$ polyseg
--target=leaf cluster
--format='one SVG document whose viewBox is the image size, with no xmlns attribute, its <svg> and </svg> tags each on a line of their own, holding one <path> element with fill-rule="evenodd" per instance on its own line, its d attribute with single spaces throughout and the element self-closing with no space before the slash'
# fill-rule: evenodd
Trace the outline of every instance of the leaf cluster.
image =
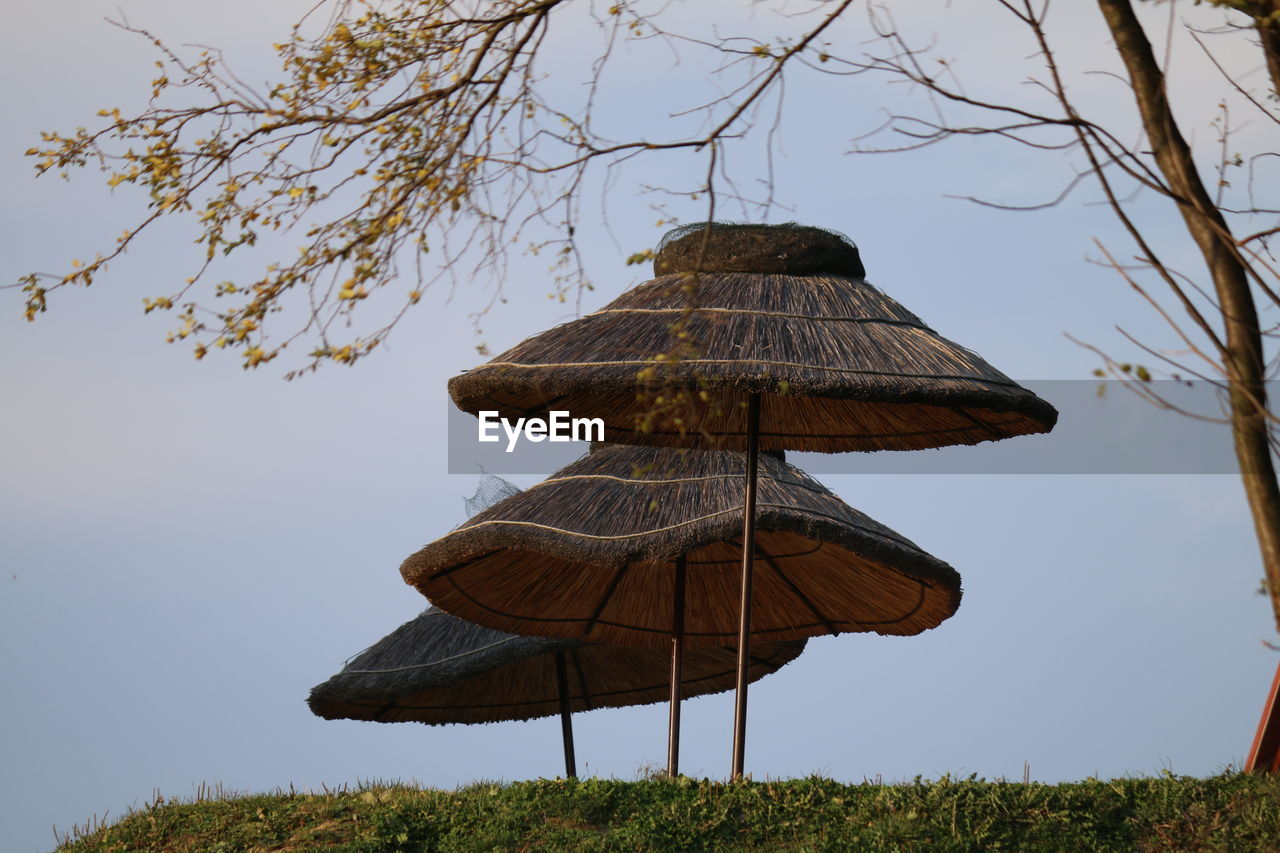
<svg viewBox="0 0 1280 853">
<path fill-rule="evenodd" d="M 147 190 L 148 216 L 118 239 L 115 249 L 60 276 L 31 274 L 22 279 L 28 319 L 47 309 L 49 292 L 70 285 L 87 285 L 144 230 L 165 214 L 187 214 L 197 221 L 204 262 L 176 293 L 146 299 L 145 310 L 177 311 L 180 323 L 170 340 L 195 339 L 197 359 L 213 348 L 238 348 L 247 368 L 269 362 L 299 336 L 318 341 L 309 358 L 351 364 L 380 344 L 391 324 L 337 343 L 333 336 L 358 305 L 382 289 L 399 290 L 395 318 L 422 297 L 420 277 L 395 289 L 401 265 L 432 250 L 432 238 L 453 229 L 463 211 L 482 220 L 495 216 L 484 194 L 532 156 L 536 141 L 523 123 L 536 119 L 542 106 L 531 89 L 533 56 L 556 0 L 523 0 L 462 4 L 440 0 L 401 0 L 376 6 L 341 3 L 319 37 L 305 38 L 297 27 L 291 40 L 276 44 L 284 79 L 263 93 L 242 82 L 215 51 L 203 50 L 189 62 L 140 29 L 162 54 L 147 110 L 129 118 L 112 108 L 98 113 L 110 122 L 96 132 L 48 133 L 28 154 L 38 159 L 38 172 L 96 165 L 107 173 L 108 186 L 135 185 Z M 265 232 L 301 233 L 305 237 L 296 257 L 270 264 L 255 281 L 216 283 L 211 288 L 217 308 L 196 295 L 215 260 L 256 244 Z M 306 318 L 302 329 L 283 341 L 269 343 L 262 328 L 270 315 L 284 311 L 292 294 Z"/>
<path fill-rule="evenodd" d="M 569 289 L 589 288 L 574 235 L 586 171 L 597 164 L 608 171 L 640 153 L 681 149 L 703 152 L 708 161 L 706 181 L 683 195 L 694 200 L 705 194 L 714 215 L 714 176 L 724 142 L 742 137 L 756 121 L 753 110 L 782 85 L 782 70 L 852 3 L 842 0 L 798 37 L 765 44 L 737 39 L 703 40 L 664 32 L 638 2 L 603 5 L 572 0 L 332 0 L 318 35 L 303 35 L 320 11 L 299 23 L 289 39 L 274 46 L 282 68 L 278 81 L 264 89 L 246 84 L 215 50 L 204 49 L 188 60 L 146 30 L 118 25 L 149 40 L 161 56 L 146 110 L 129 117 L 114 107 L 100 111 L 105 127 L 47 134 L 28 152 L 40 174 L 97 166 L 111 188 L 136 187 L 146 192 L 146 214 L 121 234 L 113 248 L 61 274 L 31 273 L 20 279 L 28 320 L 47 310 L 52 291 L 89 284 L 162 217 L 175 216 L 195 224 L 203 255 L 199 267 L 173 292 L 146 298 L 143 309 L 178 314 L 170 341 L 192 341 L 197 359 L 222 348 L 238 352 L 246 368 L 269 363 L 297 340 L 310 345 L 305 370 L 326 362 L 352 364 L 376 348 L 429 285 L 442 276 L 474 278 L 481 270 L 500 270 L 509 247 L 535 222 L 557 236 L 530 244 L 531 251 L 552 250 L 561 300 Z M 724 57 L 718 73 L 741 68 L 740 79 L 720 98 L 691 108 L 707 117 L 703 130 L 673 130 L 669 138 L 608 138 L 593 127 L 593 110 L 617 42 L 655 38 Z M 568 87 L 539 68 L 556 58 L 548 34 L 584 27 L 600 36 L 587 87 Z M 273 233 L 303 236 L 296 255 L 277 259 L 249 280 L 216 280 L 223 258 L 244 253 Z M 355 311 L 377 300 L 379 322 L 356 326 Z M 291 329 L 286 338 L 266 333 L 282 326 Z"/>
</svg>

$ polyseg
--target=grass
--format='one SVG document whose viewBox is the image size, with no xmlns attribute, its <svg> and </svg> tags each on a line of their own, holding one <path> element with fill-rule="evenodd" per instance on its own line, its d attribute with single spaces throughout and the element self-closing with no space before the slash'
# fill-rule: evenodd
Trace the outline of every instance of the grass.
<svg viewBox="0 0 1280 853">
<path fill-rule="evenodd" d="M 595 779 L 476 784 L 450 792 L 379 784 L 348 791 L 195 798 L 188 802 L 157 800 L 108 826 L 76 827 L 57 850 L 69 853 L 140 853 L 144 851 L 198 851 L 204 853 L 315 851 L 386 853 L 417 851 L 670 850 L 827 851 L 1280 851 L 1280 779 L 1229 773 L 1205 779 L 1173 776 L 1048 784 L 945 778 L 899 784 L 844 784 L 822 778 L 728 784 L 694 779 L 626 781 Z"/>
</svg>

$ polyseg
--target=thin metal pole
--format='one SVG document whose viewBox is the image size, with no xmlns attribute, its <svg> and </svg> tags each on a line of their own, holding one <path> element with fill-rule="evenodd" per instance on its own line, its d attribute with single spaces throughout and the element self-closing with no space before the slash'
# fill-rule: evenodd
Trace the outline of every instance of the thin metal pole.
<svg viewBox="0 0 1280 853">
<path fill-rule="evenodd" d="M 566 772 L 566 778 L 577 778 L 572 725 L 565 656 L 564 651 L 556 651 L 555 656 L 557 684 L 558 690 Z"/>
<path fill-rule="evenodd" d="M 748 398 L 747 427 L 746 472 L 744 492 L 741 587 L 736 685 L 735 723 L 731 780 L 741 780 L 744 769 L 748 672 L 750 653 L 750 624 L 755 531 L 756 490 L 759 442 L 760 399 L 758 393 L 752 393 Z"/>
<path fill-rule="evenodd" d="M 1280 665 L 1275 674 L 1249 754 L 1244 767 L 1245 772 L 1258 773 L 1275 772 L 1280 769 L 1280 700 Z"/>
<path fill-rule="evenodd" d="M 682 678 L 684 638 L 685 584 L 686 558 L 683 554 L 676 558 L 674 577 L 672 650 L 670 688 L 667 768 L 669 777 L 675 778 L 678 774 Z"/>
</svg>

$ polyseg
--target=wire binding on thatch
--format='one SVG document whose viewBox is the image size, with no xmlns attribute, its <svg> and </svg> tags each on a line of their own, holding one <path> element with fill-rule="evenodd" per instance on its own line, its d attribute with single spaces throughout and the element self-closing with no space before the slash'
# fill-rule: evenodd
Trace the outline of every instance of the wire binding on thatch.
<svg viewBox="0 0 1280 853">
<path fill-rule="evenodd" d="M 513 484 L 499 477 L 485 473 L 472 497 L 463 499 L 467 517 L 472 516 L 486 509 L 500 501 L 518 494 L 521 490 Z"/>
<path fill-rule="evenodd" d="M 516 496 L 500 502 L 405 560 L 400 573 L 436 605 L 467 620 L 518 633 L 646 645 L 666 642 L 672 630 L 674 558 L 687 554 L 686 637 L 691 645 L 736 643 L 744 458 L 735 453 L 606 445 Z M 822 485 L 776 455 L 761 454 L 759 468 L 755 594 L 751 626 L 753 635 L 765 640 L 792 639 L 820 634 L 859 631 L 908 635 L 934 627 L 953 614 L 960 603 L 960 579 L 955 570 L 890 529 L 845 504 Z"/>
<path fill-rule="evenodd" d="M 702 230 L 687 227 L 663 245 L 655 260 L 656 278 L 625 293 L 600 310 L 530 338 L 486 364 L 449 381 L 451 398 L 465 411 L 497 410 L 503 417 L 541 416 L 553 409 L 604 419 L 606 441 L 742 449 L 746 429 L 742 401 L 745 393 L 761 393 L 761 448 L 834 452 L 922 448 L 975 443 L 1052 429 L 1057 411 L 972 352 L 938 335 L 915 315 L 863 279 L 857 249 L 829 231 L 793 226 L 715 226 L 704 254 Z M 739 271 L 749 260 L 758 271 Z"/>
<path fill-rule="evenodd" d="M 565 640 L 518 636 L 477 626 L 431 607 L 352 659 L 342 671 L 313 689 L 307 701 L 314 714 L 329 719 L 356 719 L 382 722 L 473 723 L 536 718 L 560 713 L 554 653 L 565 652 L 570 708 L 575 711 L 653 703 L 669 698 L 670 651 L 656 648 L 623 648 Z M 682 698 L 719 692 L 733 687 L 736 659 L 733 649 L 700 647 L 685 653 Z M 804 641 L 754 645 L 749 675 L 753 681 L 775 672 L 802 652 Z"/>
</svg>

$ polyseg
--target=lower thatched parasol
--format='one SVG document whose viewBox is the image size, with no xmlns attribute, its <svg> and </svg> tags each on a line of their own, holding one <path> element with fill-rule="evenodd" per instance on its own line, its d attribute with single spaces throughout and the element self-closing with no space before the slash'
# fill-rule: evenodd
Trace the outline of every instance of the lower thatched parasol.
<svg viewBox="0 0 1280 853">
<path fill-rule="evenodd" d="M 314 713 L 327 719 L 352 719 L 382 722 L 475 723 L 530 719 L 560 714 L 567 776 L 577 775 L 570 716 L 573 711 L 654 703 L 667 699 L 670 661 L 663 649 L 615 647 L 572 640 L 513 635 L 475 625 L 431 607 L 353 658 L 342 671 L 312 690 L 307 702 Z M 734 687 L 736 655 L 734 649 L 709 647 L 692 650 L 685 656 L 681 695 L 685 698 L 723 691 Z M 778 670 L 801 653 L 805 641 L 788 641 L 757 646 L 753 651 L 751 677 L 753 681 Z"/>
</svg>

